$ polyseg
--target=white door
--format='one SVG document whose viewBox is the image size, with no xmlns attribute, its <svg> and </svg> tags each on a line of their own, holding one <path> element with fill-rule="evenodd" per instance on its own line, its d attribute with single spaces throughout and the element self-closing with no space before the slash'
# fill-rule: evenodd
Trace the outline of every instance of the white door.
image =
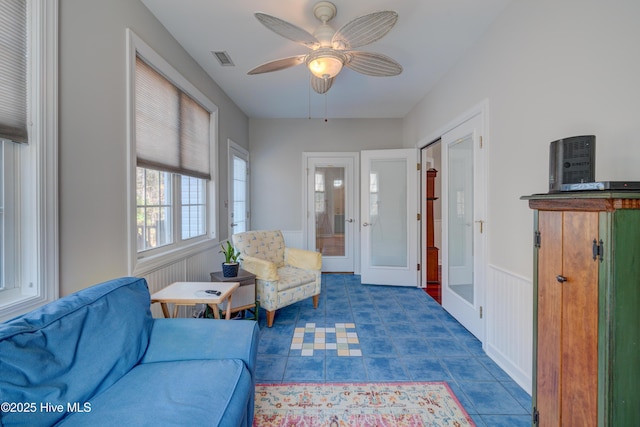
<svg viewBox="0 0 640 427">
<path fill-rule="evenodd" d="M 407 286 L 418 286 L 418 233 L 417 204 L 418 197 L 417 186 L 419 177 L 417 169 L 417 150 L 413 149 L 368 150 L 361 152 L 361 268 L 362 283 L 373 284 Z"/>
<path fill-rule="evenodd" d="M 442 162 L 443 166 L 442 183 L 443 235 L 442 303 L 444 308 L 480 340 L 484 340 L 484 324 L 482 310 L 485 292 L 484 274 L 485 256 L 485 202 L 484 153 L 481 147 L 482 123 L 482 115 L 478 114 L 442 136 Z"/>
<path fill-rule="evenodd" d="M 355 272 L 355 262 L 357 227 L 357 171 L 358 153 L 305 153 L 307 174 L 306 193 L 306 249 L 322 252 L 322 271 L 327 272 Z"/>
<path fill-rule="evenodd" d="M 229 236 L 238 233 L 250 230 L 250 214 L 249 173 L 249 153 L 244 149 L 230 140 L 228 142 L 228 208 L 229 216 L 228 220 L 229 228 Z"/>
</svg>

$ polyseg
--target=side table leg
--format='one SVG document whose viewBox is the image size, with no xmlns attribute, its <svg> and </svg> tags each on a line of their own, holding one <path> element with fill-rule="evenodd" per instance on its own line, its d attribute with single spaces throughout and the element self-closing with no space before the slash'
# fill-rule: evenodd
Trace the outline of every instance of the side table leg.
<svg viewBox="0 0 640 427">
<path fill-rule="evenodd" d="M 208 304 L 211 309 L 212 309 L 214 316 L 214 318 L 219 320 L 220 318 L 220 316 L 218 306 L 217 304 Z"/>
<path fill-rule="evenodd" d="M 225 319 L 230 321 L 231 317 L 232 297 L 232 294 L 230 294 L 227 300 L 227 309 L 225 315 Z"/>
<path fill-rule="evenodd" d="M 171 317 L 169 313 L 168 306 L 167 308 L 167 303 L 163 302 L 161 304 L 162 311 L 165 318 L 169 318 Z"/>
</svg>

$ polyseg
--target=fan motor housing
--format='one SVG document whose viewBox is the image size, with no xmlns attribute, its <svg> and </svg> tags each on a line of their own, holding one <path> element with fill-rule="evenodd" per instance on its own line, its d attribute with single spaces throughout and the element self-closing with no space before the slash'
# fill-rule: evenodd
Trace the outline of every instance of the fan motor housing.
<svg viewBox="0 0 640 427">
<path fill-rule="evenodd" d="M 337 10 L 336 6 L 332 3 L 327 1 L 321 1 L 316 3 L 313 9 L 314 16 L 322 22 L 325 23 L 330 21 L 336 16 Z"/>
</svg>

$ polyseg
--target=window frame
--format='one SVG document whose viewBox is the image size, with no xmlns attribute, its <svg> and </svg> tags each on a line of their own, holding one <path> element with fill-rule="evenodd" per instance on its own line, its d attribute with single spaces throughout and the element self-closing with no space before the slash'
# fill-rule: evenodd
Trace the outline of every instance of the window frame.
<svg viewBox="0 0 640 427">
<path fill-rule="evenodd" d="M 127 231 L 129 243 L 128 247 L 129 275 L 141 276 L 162 267 L 194 255 L 217 245 L 217 223 L 218 165 L 217 161 L 218 143 L 217 137 L 218 121 L 218 107 L 211 101 L 129 28 L 126 31 L 127 53 L 127 135 L 129 149 L 127 157 L 128 173 L 127 181 L 128 209 Z M 211 180 L 206 183 L 206 235 L 178 241 L 172 244 L 150 250 L 139 252 L 137 248 L 136 193 L 136 131 L 135 127 L 136 119 L 135 88 L 136 57 L 139 57 L 158 71 L 174 85 L 198 102 L 210 113 L 210 160 Z M 174 201 L 176 196 L 176 187 L 180 185 L 180 176 L 173 176 Z M 178 203 L 174 208 L 174 212 L 180 210 L 182 204 Z M 174 231 L 174 237 L 181 232 L 179 228 Z"/>
<path fill-rule="evenodd" d="M 57 299 L 59 295 L 58 157 L 58 28 L 59 0 L 31 0 L 28 4 L 28 45 L 30 62 L 28 76 L 28 122 L 29 142 L 15 147 L 20 150 L 19 193 L 20 205 L 15 207 L 19 220 L 18 229 L 14 230 L 18 236 L 17 270 L 16 274 L 20 292 L 0 300 L 0 321 L 8 320 Z"/>
</svg>

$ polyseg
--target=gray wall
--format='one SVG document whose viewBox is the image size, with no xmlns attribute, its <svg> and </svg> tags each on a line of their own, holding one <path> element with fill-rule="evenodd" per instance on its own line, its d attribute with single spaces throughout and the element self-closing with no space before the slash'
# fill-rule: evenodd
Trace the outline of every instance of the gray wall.
<svg viewBox="0 0 640 427">
<path fill-rule="evenodd" d="M 402 119 L 329 119 L 328 123 L 320 119 L 250 119 L 251 186 L 252 212 L 252 229 L 276 228 L 288 231 L 301 232 L 304 226 L 302 222 L 304 181 L 302 160 L 304 152 L 356 152 L 368 149 L 402 148 Z"/>
<path fill-rule="evenodd" d="M 596 134 L 596 180 L 640 180 L 640 144 L 637 125 L 640 114 L 640 51 L 637 45 L 640 40 L 640 3 L 636 0 L 618 0 L 607 2 L 588 0 L 543 0 L 533 2 L 513 1 L 481 40 L 410 113 L 404 120 L 404 138 L 407 145 L 431 138 L 450 122 L 485 99 L 489 102 L 489 128 L 485 138 L 488 155 L 488 215 L 486 222 L 488 245 L 485 310 L 486 338 L 484 346 L 488 354 L 527 390 L 531 389 L 532 348 L 533 266 L 533 215 L 526 202 L 519 199 L 523 195 L 546 192 L 548 188 L 548 159 L 550 142 L 565 137 L 586 134 Z"/>
<path fill-rule="evenodd" d="M 60 0 L 60 128 L 59 132 L 60 200 L 60 294 L 64 295 L 100 281 L 128 274 L 127 244 L 127 178 L 126 161 L 127 151 L 126 118 L 126 60 L 125 29 L 129 27 L 219 107 L 219 200 L 226 200 L 226 147 L 228 138 L 248 148 L 248 119 L 214 82 L 177 43 L 139 0 Z M 220 208 L 219 229 L 221 239 L 227 235 L 226 212 L 223 204 Z"/>
<path fill-rule="evenodd" d="M 486 35 L 406 118 L 404 127 L 405 143 L 411 144 L 431 135 L 456 117 L 485 99 L 490 101 L 490 127 L 487 137 L 489 156 L 489 261 L 517 274 L 532 277 L 531 250 L 532 213 L 519 196 L 548 190 L 548 151 L 550 141 L 570 136 L 592 134 L 597 136 L 596 180 L 640 180 L 640 139 L 637 125 L 640 114 L 640 50 L 637 45 L 640 40 L 640 2 L 633 0 L 617 0 L 610 2 L 571 0 L 560 1 L 546 0 L 533 2 L 512 2 Z"/>
</svg>

